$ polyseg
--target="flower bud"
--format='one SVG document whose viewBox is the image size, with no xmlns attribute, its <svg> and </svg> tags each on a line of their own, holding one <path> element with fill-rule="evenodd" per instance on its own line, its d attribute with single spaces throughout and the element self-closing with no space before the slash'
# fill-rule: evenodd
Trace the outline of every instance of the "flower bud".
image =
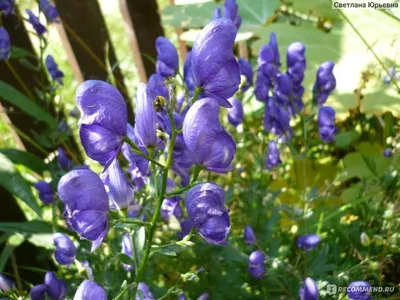
<svg viewBox="0 0 400 300">
<path fill-rule="evenodd" d="M 2 27 L 0 27 L 0 61 L 5 60 L 6 60 L 9 58 L 11 51 L 11 44 L 10 37 L 6 29 Z"/>
<path fill-rule="evenodd" d="M 140 291 L 143 293 L 143 297 L 140 297 L 137 292 L 135 300 L 153 300 L 155 299 L 148 286 L 148 285 L 143 282 L 140 282 L 138 285 L 138 291 Z"/>
<path fill-rule="evenodd" d="M 256 242 L 256 236 L 252 228 L 248 225 L 246 225 L 244 231 L 244 240 L 247 245 L 250 246 L 254 245 Z"/>
<path fill-rule="evenodd" d="M 37 191 L 38 189 L 40 201 L 41 200 L 44 204 L 49 204 L 53 202 L 54 200 L 54 192 L 52 186 L 48 183 L 44 181 L 37 181 L 34 186 Z"/>
<path fill-rule="evenodd" d="M 0 289 L 2 292 L 7 294 L 13 290 L 15 285 L 14 282 L 2 274 L 0 272 Z"/>
<path fill-rule="evenodd" d="M 129 233 L 127 233 L 122 236 L 122 243 L 121 241 L 122 248 L 121 252 L 126 255 L 132 258 L 132 243 L 131 238 Z M 125 264 L 123 264 L 124 267 L 126 271 L 130 272 L 131 271 L 134 269 L 133 266 Z"/>
<path fill-rule="evenodd" d="M 66 298 L 67 292 L 67 287 L 66 283 L 62 280 L 57 278 L 56 275 L 52 272 L 47 272 L 45 276 L 45 278 L 44 282 L 47 287 L 47 293 L 51 300 L 62 300 Z"/>
<path fill-rule="evenodd" d="M 107 300 L 107 295 L 105 290 L 99 285 L 93 281 L 91 280 L 86 280 L 82 282 L 78 288 L 74 297 L 74 300 L 94 300 L 92 299 L 101 300 Z"/>
<path fill-rule="evenodd" d="M 54 56 L 48 55 L 46 58 L 45 63 L 46 67 L 48 70 L 53 80 L 59 82 L 57 83 L 63 84 L 62 79 L 64 77 L 64 73 L 60 70 L 58 69 L 58 65 L 55 61 L 53 57 Z"/>
<path fill-rule="evenodd" d="M 371 243 L 371 241 L 368 235 L 366 234 L 368 233 L 362 232 L 360 236 L 360 240 L 361 244 L 365 247 L 368 247 Z"/>
<path fill-rule="evenodd" d="M 248 264 L 248 269 L 251 276 L 255 278 L 261 279 L 264 277 L 266 272 L 264 264 L 265 257 L 263 253 L 259 250 L 256 250 L 250 254 Z"/>
<path fill-rule="evenodd" d="M 74 244 L 68 236 L 64 234 L 60 233 L 56 233 L 54 234 L 53 235 L 53 241 L 56 247 L 55 252 L 55 258 L 58 263 L 62 265 L 66 265 L 68 266 L 72 264 L 74 262 L 77 250 Z"/>
<path fill-rule="evenodd" d="M 369 291 L 367 290 L 371 288 L 371 286 L 368 282 L 362 281 L 355 281 L 350 283 L 350 284 L 347 288 L 347 295 L 349 299 L 350 300 L 369 300 L 371 299 L 371 295 Z"/>
<path fill-rule="evenodd" d="M 297 244 L 300 249 L 304 251 L 308 251 L 312 250 L 321 242 L 321 238 L 317 235 L 313 234 L 306 234 L 308 235 L 300 236 L 299 236 L 297 240 Z"/>
<path fill-rule="evenodd" d="M 28 21 L 32 26 L 35 30 L 38 35 L 42 35 L 46 32 L 46 28 L 41 24 L 39 19 L 31 10 L 27 9 L 26 8 L 26 12 L 28 15 Z"/>
<path fill-rule="evenodd" d="M 319 293 L 318 288 L 315 282 L 312 278 L 309 277 L 305 279 L 304 284 L 304 285 L 299 291 L 300 300 L 318 300 L 319 298 Z"/>
</svg>

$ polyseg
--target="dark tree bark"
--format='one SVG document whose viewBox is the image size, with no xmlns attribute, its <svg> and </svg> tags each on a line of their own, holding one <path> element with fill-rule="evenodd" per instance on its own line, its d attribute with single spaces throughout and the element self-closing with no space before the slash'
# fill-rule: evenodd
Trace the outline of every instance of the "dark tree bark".
<svg viewBox="0 0 400 300">
<path fill-rule="evenodd" d="M 120 70 L 113 46 L 111 42 L 101 10 L 97 0 L 54 0 L 75 56 L 85 80 L 92 79 L 97 79 L 107 81 L 109 76 L 108 69 L 110 65 L 113 69 L 113 74 L 118 88 L 125 98 L 128 106 L 128 120 L 133 120 L 133 109 L 123 80 L 123 76 Z"/>
<path fill-rule="evenodd" d="M 119 0 L 122 1 L 126 1 L 126 3 L 133 26 L 139 47 L 140 53 L 151 57 L 156 58 L 157 54 L 155 47 L 155 41 L 158 36 L 164 35 L 163 29 L 161 25 L 161 21 L 158 12 L 158 8 L 156 0 Z M 155 64 L 144 56 L 143 62 L 147 78 L 155 72 Z"/>
</svg>

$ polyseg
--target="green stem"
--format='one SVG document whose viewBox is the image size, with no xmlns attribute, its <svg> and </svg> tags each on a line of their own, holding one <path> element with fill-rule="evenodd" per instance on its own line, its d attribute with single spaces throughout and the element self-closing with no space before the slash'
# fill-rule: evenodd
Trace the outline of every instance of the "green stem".
<svg viewBox="0 0 400 300">
<path fill-rule="evenodd" d="M 158 196 L 158 179 L 156 175 L 157 173 L 156 174 L 155 156 L 155 151 L 154 147 L 148 147 L 148 151 L 151 158 L 150 168 L 153 176 L 152 176 L 154 181 L 153 185 L 154 189 L 154 193 L 156 200 Z"/>
<path fill-rule="evenodd" d="M 161 206 L 166 194 L 167 182 L 168 176 L 168 172 L 172 165 L 172 158 L 173 148 L 175 144 L 177 133 L 175 126 L 174 119 L 171 111 L 169 108 L 168 113 L 170 117 L 172 130 L 172 136 L 170 142 L 168 146 L 168 154 L 165 167 L 163 171 L 161 191 L 158 197 L 154 214 L 151 221 L 152 225 L 150 229 L 149 233 L 146 239 L 146 246 L 144 252 L 143 257 L 140 263 L 139 269 L 134 283 L 132 299 L 135 299 L 138 287 L 138 283 L 141 282 L 144 275 L 144 273 L 149 257 L 155 233 L 157 226 L 157 221 L 160 215 Z"/>
<path fill-rule="evenodd" d="M 353 24 L 347 16 L 339 9 L 338 10 L 339 14 L 344 18 L 347 23 L 351 26 L 354 31 L 359 37 L 371 52 L 375 58 L 391 79 L 392 83 L 396 86 L 398 93 L 400 93 L 400 88 L 396 81 L 396 79 L 390 75 L 390 73 L 388 69 L 381 60 L 370 45 L 369 44 L 358 30 Z M 332 4 L 332 0 L 327 0 L 330 1 Z"/>
<path fill-rule="evenodd" d="M 191 183 L 185 187 L 175 191 L 168 193 L 166 193 L 166 197 L 171 197 L 182 194 L 184 192 L 188 190 L 194 186 L 200 183 L 196 182 L 193 182 Z"/>
<path fill-rule="evenodd" d="M 162 169 L 166 168 L 165 167 L 165 166 L 160 163 L 149 156 L 148 156 L 142 152 L 140 150 L 136 144 L 132 141 L 131 140 L 128 136 L 125 136 L 124 138 L 124 142 L 128 143 L 132 148 L 131 151 L 139 155 L 153 163 L 158 166 Z"/>
<path fill-rule="evenodd" d="M 193 104 L 198 98 L 198 97 L 203 90 L 203 89 L 196 86 L 196 88 L 192 99 L 192 103 L 190 104 L 194 105 Z"/>
</svg>

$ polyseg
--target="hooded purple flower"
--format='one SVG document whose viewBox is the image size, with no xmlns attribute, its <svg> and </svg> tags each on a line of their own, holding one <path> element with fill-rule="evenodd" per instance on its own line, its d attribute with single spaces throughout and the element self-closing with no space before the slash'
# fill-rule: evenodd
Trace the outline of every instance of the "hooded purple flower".
<svg viewBox="0 0 400 300">
<path fill-rule="evenodd" d="M 71 164 L 72 164 L 71 160 L 68 156 L 66 152 L 65 152 L 63 148 L 59 147 L 58 150 L 58 165 L 61 169 L 66 170 L 72 169 L 71 168 Z"/>
<path fill-rule="evenodd" d="M 40 201 L 41 200 L 44 204 L 49 204 L 53 202 L 54 200 L 54 192 L 52 186 L 48 183 L 44 181 L 37 181 L 34 186 L 37 191 L 38 189 Z"/>
<path fill-rule="evenodd" d="M 76 91 L 76 99 L 77 105 L 81 113 L 80 126 L 80 136 L 82 144 L 88 156 L 103 165 L 107 167 L 118 154 L 122 144 L 123 139 L 126 135 L 127 117 L 127 108 L 124 99 L 119 91 L 111 85 L 103 81 L 95 80 L 88 80 L 81 84 Z"/>
<path fill-rule="evenodd" d="M 209 297 L 209 293 L 205 292 L 207 293 L 204 293 L 197 298 L 197 300 L 207 300 L 211 297 Z"/>
<path fill-rule="evenodd" d="M 334 64 L 331 60 L 326 62 L 322 63 L 317 72 L 316 79 L 315 83 L 313 88 L 314 100 L 317 106 L 322 106 L 326 101 L 328 97 L 336 87 L 336 81 L 335 77 L 333 73 Z"/>
<path fill-rule="evenodd" d="M 308 235 L 300 236 L 299 236 L 297 240 L 297 244 L 300 249 L 304 251 L 308 251 L 312 250 L 321 242 L 321 238 L 317 235 L 313 234 L 306 234 Z"/>
<path fill-rule="evenodd" d="M 110 165 L 108 169 L 101 174 L 100 177 L 107 190 L 109 198 L 113 204 L 114 208 L 118 210 L 128 207 L 133 201 L 134 194 L 133 187 L 129 184 L 126 176 L 124 172 L 121 168 L 117 159 L 115 159 Z"/>
<path fill-rule="evenodd" d="M 257 72 L 257 76 L 255 84 L 254 94 L 255 94 L 257 100 L 264 102 L 267 102 L 269 98 L 269 91 L 271 87 L 271 82 L 268 76 L 260 69 Z"/>
<path fill-rule="evenodd" d="M 122 248 L 121 252 L 126 255 L 132 258 L 132 243 L 131 238 L 129 233 L 123 234 L 121 244 Z M 129 272 L 133 270 L 134 268 L 133 266 L 125 264 L 123 264 L 123 266 L 125 269 L 125 270 Z"/>
<path fill-rule="evenodd" d="M 6 60 L 9 58 L 11 50 L 11 44 L 10 37 L 6 29 L 2 27 L 0 27 L 0 61 L 5 60 Z"/>
<path fill-rule="evenodd" d="M 202 89 L 202 94 L 206 97 L 211 97 L 218 100 L 219 105 L 230 108 L 230 105 L 227 99 L 233 96 L 238 89 L 240 82 L 240 68 L 233 54 L 233 47 L 237 31 L 234 24 L 228 19 L 222 18 L 213 21 L 204 27 L 197 37 L 192 49 L 192 58 L 193 70 L 196 86 Z"/>
<path fill-rule="evenodd" d="M 31 10 L 27 9 L 26 8 L 26 12 L 28 15 L 28 21 L 33 27 L 38 35 L 42 35 L 46 32 L 46 28 L 41 24 L 39 19 Z"/>
<path fill-rule="evenodd" d="M 153 106 L 153 101 L 149 89 L 146 85 L 142 83 L 139 87 L 137 91 L 136 103 L 135 120 L 135 134 L 139 141 L 141 146 L 157 146 L 157 137 L 156 133 L 157 127 L 157 114 Z"/>
<path fill-rule="evenodd" d="M 277 104 L 274 98 L 270 98 L 267 103 L 265 108 L 264 121 L 264 130 L 267 132 L 271 132 L 278 137 L 282 137 L 286 133 L 290 138 L 292 134 L 292 130 L 290 126 L 290 117 L 286 109 L 282 106 Z"/>
<path fill-rule="evenodd" d="M 241 89 L 242 93 L 246 92 L 253 83 L 253 72 L 252 68 L 250 64 L 247 60 L 243 58 L 239 58 L 238 61 L 240 68 L 241 75 L 245 76 L 246 82 L 242 85 Z"/>
<path fill-rule="evenodd" d="M 161 214 L 162 218 L 166 221 L 168 221 L 171 216 L 174 215 L 178 220 L 182 219 L 183 215 L 183 213 L 182 209 L 180 205 L 180 200 L 181 202 L 182 198 L 178 196 L 174 196 L 169 198 L 164 199 L 161 208 Z M 167 187 L 167 192 L 171 192 L 174 188 L 174 183 L 172 179 L 168 178 Z"/>
<path fill-rule="evenodd" d="M 187 298 L 184 293 L 181 293 L 178 298 L 178 300 L 187 300 Z"/>
<path fill-rule="evenodd" d="M 164 82 L 164 78 L 159 75 L 157 73 L 152 75 L 151 75 L 149 79 L 148 85 L 147 87 L 151 96 L 152 101 L 154 101 L 157 96 L 161 96 L 165 98 L 167 100 L 169 100 L 169 93 L 167 88 Z"/>
<path fill-rule="evenodd" d="M 220 123 L 219 118 L 219 107 L 217 102 L 211 98 L 203 98 L 192 105 L 185 118 L 183 125 L 183 136 L 186 146 L 193 155 L 195 163 L 206 168 L 211 171 L 219 173 L 225 173 L 233 168 L 231 164 L 236 151 L 236 145 L 232 137 L 224 129 Z"/>
<path fill-rule="evenodd" d="M 11 280 L 2 274 L 0 272 L 0 291 L 1 291 L 6 294 L 10 292 L 14 289 L 15 285 L 15 283 Z"/>
<path fill-rule="evenodd" d="M 78 288 L 74 297 L 74 300 L 94 300 L 92 299 L 101 300 L 107 300 L 107 295 L 105 290 L 99 285 L 95 282 L 91 280 L 86 280 L 82 282 Z"/>
<path fill-rule="evenodd" d="M 66 298 L 67 292 L 67 287 L 66 283 L 62 280 L 57 278 L 53 272 L 47 272 L 44 280 L 44 284 L 40 284 L 33 287 L 30 292 L 30 296 L 32 300 L 45 300 L 45 294 L 47 293 L 48 297 L 52 300 L 62 300 Z"/>
<path fill-rule="evenodd" d="M 319 129 L 319 133 L 321 138 L 324 142 L 329 143 L 335 140 L 335 135 L 337 131 L 335 124 L 335 111 L 332 107 L 326 106 L 319 108 L 318 115 L 318 121 L 317 119 Z"/>
<path fill-rule="evenodd" d="M 261 47 L 259 52 L 258 63 L 259 69 L 273 82 L 278 74 L 280 66 L 281 67 L 279 50 L 275 33 L 271 33 L 269 43 Z"/>
<path fill-rule="evenodd" d="M 306 278 L 304 282 L 304 286 L 300 288 L 299 292 L 300 300 L 317 300 L 319 299 L 319 295 L 318 288 L 315 282 L 312 278 L 308 277 L 309 278 Z"/>
<path fill-rule="evenodd" d="M 193 226 L 191 221 L 189 220 L 191 219 L 185 219 L 180 223 L 181 229 L 180 240 L 184 239 L 190 232 L 192 230 Z"/>
<path fill-rule="evenodd" d="M 14 0 L 0 0 L 0 15 L 2 12 L 6 16 L 13 12 L 13 4 Z"/>
<path fill-rule="evenodd" d="M 32 287 L 30 291 L 30 296 L 31 300 L 45 300 L 45 295 L 47 291 L 47 286 L 44 284 L 40 284 Z"/>
<path fill-rule="evenodd" d="M 385 148 L 383 152 L 384 157 L 388 158 L 392 157 L 393 153 L 391 149 L 387 148 Z"/>
<path fill-rule="evenodd" d="M 221 10 L 218 6 L 216 9 L 215 7 L 213 19 L 215 20 L 218 19 L 222 18 Z"/>
<path fill-rule="evenodd" d="M 256 236 L 252 228 L 248 225 L 246 225 L 244 231 L 244 240 L 247 245 L 250 246 L 254 245 L 256 242 Z"/>
<path fill-rule="evenodd" d="M 231 98 L 227 100 L 231 103 L 232 106 L 233 107 L 228 110 L 228 117 L 229 123 L 233 125 L 233 126 L 237 126 L 241 123 L 242 123 L 244 116 L 243 106 L 241 101 L 235 98 Z"/>
<path fill-rule="evenodd" d="M 145 282 L 140 282 L 138 285 L 138 291 L 141 291 L 143 295 L 143 297 L 140 297 L 138 293 L 136 295 L 135 300 L 153 300 L 155 299 L 147 284 L 143 283 Z"/>
<path fill-rule="evenodd" d="M 66 265 L 68 266 L 72 264 L 74 262 L 77 250 L 74 244 L 68 236 L 64 234 L 60 233 L 55 233 L 53 236 L 53 240 L 55 247 L 56 245 L 55 254 L 55 258 L 58 263 L 62 265 Z"/>
<path fill-rule="evenodd" d="M 108 196 L 104 186 L 98 175 L 89 169 L 77 169 L 69 172 L 60 179 L 58 186 L 58 194 L 60 199 L 65 203 L 66 209 L 64 214 L 67 220 L 68 225 L 74 230 L 83 238 L 93 242 L 92 247 L 92 252 L 100 246 L 107 234 L 108 228 Z"/>
<path fill-rule="evenodd" d="M 371 286 L 368 282 L 362 281 L 355 281 L 350 283 L 350 284 L 347 288 L 347 295 L 350 300 L 370 300 L 371 298 L 371 293 L 370 295 L 371 290 Z"/>
<path fill-rule="evenodd" d="M 242 21 L 241 17 L 238 12 L 238 8 L 239 8 L 236 2 L 236 0 L 225 0 L 224 7 L 224 17 L 229 19 L 232 20 L 238 30 L 240 27 Z"/>
<path fill-rule="evenodd" d="M 179 59 L 177 51 L 173 44 L 165 37 L 160 36 L 156 40 L 156 49 L 158 54 L 157 58 L 156 67 L 156 71 L 160 76 L 165 77 L 169 76 L 170 77 L 175 77 L 177 71 L 179 66 Z"/>
<path fill-rule="evenodd" d="M 66 283 L 62 280 L 57 278 L 55 274 L 52 272 L 47 272 L 45 276 L 45 278 L 44 282 L 47 287 L 47 295 L 53 300 L 62 300 L 66 298 L 67 292 L 67 287 Z"/>
<path fill-rule="evenodd" d="M 301 111 L 304 105 L 302 99 L 304 92 L 304 88 L 302 84 L 306 67 L 305 48 L 304 43 L 296 42 L 291 44 L 288 48 L 287 53 L 287 73 L 291 80 L 293 87 L 293 91 L 291 100 L 288 105 L 289 111 L 292 115 L 296 115 L 297 113 Z"/>
<path fill-rule="evenodd" d="M 208 182 L 199 184 L 190 189 L 186 198 L 186 207 L 189 218 L 194 226 L 202 237 L 209 243 L 217 245 L 225 245 L 230 229 L 230 225 L 229 210 L 226 209 L 225 204 L 225 196 L 223 188 L 214 183 Z"/>
<path fill-rule="evenodd" d="M 195 88 L 195 81 L 193 72 L 192 57 L 192 51 L 191 51 L 189 52 L 188 52 L 185 60 L 183 72 L 184 74 L 184 78 L 185 84 L 190 96 L 194 96 L 193 95 Z"/>
<path fill-rule="evenodd" d="M 268 146 L 267 158 L 266 162 L 266 166 L 268 170 L 271 170 L 281 163 L 280 155 L 279 150 L 275 141 L 269 141 Z"/>
<path fill-rule="evenodd" d="M 248 264 L 248 269 L 251 276 L 258 279 L 262 279 L 265 275 L 266 272 L 264 264 L 265 257 L 263 253 L 259 250 L 256 250 L 250 254 Z"/>
<path fill-rule="evenodd" d="M 57 10 L 56 7 L 52 6 L 49 1 L 50 0 L 40 0 L 39 4 L 39 8 L 44 14 L 49 22 L 57 22 L 57 19 L 59 15 Z"/>
<path fill-rule="evenodd" d="M 53 56 L 49 55 L 46 58 L 45 63 L 46 67 L 48 70 L 53 80 L 58 82 L 59 84 L 63 84 L 62 78 L 64 77 L 64 73 L 58 69 L 58 65 L 57 64 L 54 60 Z"/>
</svg>

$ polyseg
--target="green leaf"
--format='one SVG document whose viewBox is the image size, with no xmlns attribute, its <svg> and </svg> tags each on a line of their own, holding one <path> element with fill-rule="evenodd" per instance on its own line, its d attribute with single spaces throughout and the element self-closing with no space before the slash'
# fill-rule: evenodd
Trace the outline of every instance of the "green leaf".
<svg viewBox="0 0 400 300">
<path fill-rule="evenodd" d="M 10 234 L 18 233 L 25 234 L 30 234 L 49 233 L 53 233 L 52 226 L 51 224 L 43 221 L 29 221 L 27 222 L 0 222 L 0 231 L 6 232 Z"/>
<path fill-rule="evenodd" d="M 143 227 L 140 228 L 134 231 L 133 240 L 133 246 L 134 246 L 133 250 L 133 254 L 135 257 L 136 261 L 140 264 L 141 259 L 143 254 L 143 252 L 145 245 L 145 236 L 146 238 L 145 228 Z"/>
<path fill-rule="evenodd" d="M 339 148 L 346 148 L 350 145 L 355 141 L 359 139 L 360 135 L 359 134 L 356 130 L 352 130 L 352 131 L 343 132 L 336 135 L 335 140 L 335 145 Z"/>
<path fill-rule="evenodd" d="M 182 245 L 176 244 L 170 244 L 168 245 L 164 245 L 160 246 L 156 245 L 152 245 L 151 250 L 152 253 L 157 253 L 157 252 L 167 256 L 177 256 L 177 253 L 179 253 L 187 249 L 188 247 Z"/>
<path fill-rule="evenodd" d="M 57 121 L 49 114 L 38 105 L 30 99 L 25 95 L 10 85 L 3 81 L 0 81 L 0 98 L 20 108 L 21 110 L 35 118 L 46 123 L 55 129 L 57 126 Z"/>
<path fill-rule="evenodd" d="M 3 250 L 0 256 L 0 274 L 3 271 L 6 264 L 11 253 L 12 249 L 13 248 L 8 245 L 6 245 Z"/>
<path fill-rule="evenodd" d="M 118 253 L 118 255 L 117 256 L 120 261 L 125 264 L 134 266 L 135 264 L 132 258 L 129 256 L 123 253 Z"/>
<path fill-rule="evenodd" d="M 32 210 L 36 212 L 39 217 L 41 217 L 41 211 L 36 199 L 33 194 L 29 185 L 21 175 L 16 169 L 14 165 L 4 154 L 0 153 L 0 185 L 12 194 L 19 198 L 29 206 Z"/>
<path fill-rule="evenodd" d="M 33 54 L 26 50 L 25 49 L 14 46 L 12 46 L 11 51 L 11 58 L 22 59 L 20 58 L 32 57 L 34 58 L 35 56 Z"/>
<path fill-rule="evenodd" d="M 252 30 L 257 29 L 261 26 L 265 26 L 271 17 L 280 6 L 280 1 L 278 0 L 253 1 L 246 0 L 236 0 L 239 7 L 239 13 L 242 18 L 242 25 L 240 30 Z"/>
<path fill-rule="evenodd" d="M 15 164 L 23 165 L 34 171 L 38 173 L 42 173 L 45 171 L 49 170 L 49 165 L 45 164 L 43 160 L 31 153 L 19 150 L 18 149 L 4 148 L 5 149 L 0 149 L 0 153 L 2 153 Z"/>
<path fill-rule="evenodd" d="M 338 16 L 338 14 L 336 10 L 332 9 L 332 6 L 330 2 L 326 0 L 309 0 L 305 1 L 301 0 L 296 0 L 292 2 L 291 7 L 295 10 L 304 13 L 313 15 L 317 17 L 324 18 L 328 18 L 332 20 L 336 19 Z"/>
</svg>

